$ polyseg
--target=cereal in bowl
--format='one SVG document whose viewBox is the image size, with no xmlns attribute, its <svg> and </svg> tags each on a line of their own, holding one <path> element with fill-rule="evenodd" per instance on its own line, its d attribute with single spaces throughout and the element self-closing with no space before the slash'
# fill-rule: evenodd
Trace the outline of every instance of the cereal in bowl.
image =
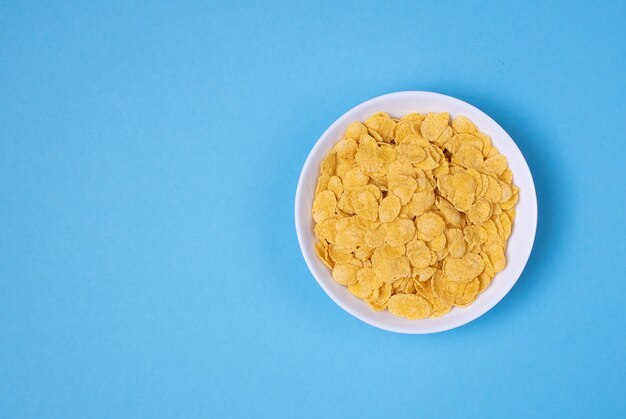
<svg viewBox="0 0 626 419">
<path fill-rule="evenodd" d="M 514 220 L 519 188 L 512 183 L 513 175 L 504 156 L 493 146 L 489 137 L 467 118 L 459 115 L 451 120 L 448 113 L 409 114 L 397 120 L 379 111 L 363 122 L 354 122 L 348 126 L 344 136 L 327 154 L 321 164 L 312 210 L 317 255 L 330 270 L 334 279 L 376 311 L 389 310 L 393 315 L 414 319 L 444 316 L 453 306 L 468 307 L 489 285 L 495 274 L 506 267 L 505 250 Z"/>
</svg>

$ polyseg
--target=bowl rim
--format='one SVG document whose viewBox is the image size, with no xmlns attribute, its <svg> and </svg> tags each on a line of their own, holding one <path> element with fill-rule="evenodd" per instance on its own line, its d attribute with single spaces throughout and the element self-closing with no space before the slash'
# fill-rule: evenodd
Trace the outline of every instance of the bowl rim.
<svg viewBox="0 0 626 419">
<path fill-rule="evenodd" d="M 436 333 L 454 329 L 474 321 L 495 307 L 510 291 L 520 278 L 526 266 L 534 247 L 538 218 L 537 196 L 532 173 L 523 154 L 515 142 L 505 130 L 491 117 L 477 107 L 457 98 L 444 94 L 427 91 L 409 90 L 388 93 L 371 98 L 351 108 L 336 119 L 322 134 L 311 149 L 302 167 L 298 181 L 295 197 L 295 225 L 300 251 L 311 274 L 322 289 L 339 307 L 354 317 L 374 327 L 391 332 L 406 334 L 425 334 Z M 532 230 L 526 252 L 520 256 L 520 267 L 519 272 L 503 291 L 480 310 L 461 319 L 452 325 L 439 327 L 432 327 L 428 330 L 399 328 L 374 319 L 364 317 L 357 311 L 335 295 L 321 279 L 316 275 L 313 263 L 305 250 L 306 244 L 303 236 L 304 230 L 301 220 L 303 201 L 303 186 L 306 180 L 304 175 L 309 169 L 318 149 L 323 146 L 324 140 L 331 131 L 349 117 L 372 103 L 386 99 L 397 98 L 420 95 L 436 97 L 466 108 L 490 121 L 501 130 L 521 157 L 521 164 L 527 169 L 529 183 L 526 187 L 530 187 L 531 209 L 535 210 L 532 219 Z"/>
</svg>

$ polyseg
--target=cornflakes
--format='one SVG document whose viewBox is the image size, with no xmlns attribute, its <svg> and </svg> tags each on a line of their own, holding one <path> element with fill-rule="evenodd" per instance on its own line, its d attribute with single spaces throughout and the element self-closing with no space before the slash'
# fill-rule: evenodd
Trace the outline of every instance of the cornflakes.
<svg viewBox="0 0 626 419">
<path fill-rule="evenodd" d="M 448 113 L 409 114 L 399 119 L 379 111 L 363 122 L 354 122 L 348 126 L 344 136 L 323 159 L 312 205 L 316 254 L 331 271 L 336 282 L 347 287 L 350 293 L 366 302 L 375 311 L 389 310 L 392 314 L 412 320 L 443 316 L 453 308 L 470 306 L 506 265 L 505 249 L 512 230 L 519 193 L 507 160 L 493 145 L 490 138 L 465 116 L 455 116 L 451 121 Z"/>
<path fill-rule="evenodd" d="M 432 312 L 432 306 L 428 301 L 419 295 L 402 293 L 391 296 L 388 302 L 388 308 L 391 313 L 409 319 L 423 319 L 429 317 Z"/>
</svg>

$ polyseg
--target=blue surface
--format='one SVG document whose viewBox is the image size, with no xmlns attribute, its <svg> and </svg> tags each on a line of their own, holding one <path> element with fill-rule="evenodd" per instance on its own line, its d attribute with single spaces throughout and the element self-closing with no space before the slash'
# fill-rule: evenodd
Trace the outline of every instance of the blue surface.
<svg viewBox="0 0 626 419">
<path fill-rule="evenodd" d="M 624 417 L 626 413 L 626 312 L 624 192 L 626 88 L 626 6 L 616 1 L 594 6 L 569 2 L 484 2 L 480 5 L 439 2 L 379 4 L 322 2 L 195 3 L 83 2 L 2 2 L 0 14 L 0 418 L 261 417 Z M 452 95 L 474 104 L 496 119 L 518 143 L 535 175 L 540 213 L 536 245 L 527 269 L 511 293 L 487 315 L 457 330 L 430 336 L 404 336 L 375 329 L 346 314 L 325 295 L 309 273 L 300 254 L 293 225 L 293 199 L 301 167 L 315 140 L 341 113 L 368 98 L 398 90 L 430 90 Z"/>
</svg>

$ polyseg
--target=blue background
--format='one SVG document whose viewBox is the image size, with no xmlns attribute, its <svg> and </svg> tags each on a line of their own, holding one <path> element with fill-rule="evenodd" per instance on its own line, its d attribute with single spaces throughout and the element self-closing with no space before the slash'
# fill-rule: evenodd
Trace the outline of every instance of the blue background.
<svg viewBox="0 0 626 419">
<path fill-rule="evenodd" d="M 626 413 L 626 313 L 624 191 L 626 88 L 626 7 L 623 2 L 485 2 L 359 3 L 117 2 L 2 2 L 0 15 L 0 418 L 242 417 L 623 417 Z M 540 211 L 536 244 L 525 273 L 508 296 L 483 318 L 456 330 L 431 336 L 404 336 L 375 329 L 346 314 L 326 296 L 308 272 L 298 247 L 293 223 L 293 202 L 300 169 L 315 140 L 342 112 L 371 97 L 398 90 L 430 90 L 452 95 L 474 104 L 496 119 L 518 143 L 535 175 Z"/>
</svg>

